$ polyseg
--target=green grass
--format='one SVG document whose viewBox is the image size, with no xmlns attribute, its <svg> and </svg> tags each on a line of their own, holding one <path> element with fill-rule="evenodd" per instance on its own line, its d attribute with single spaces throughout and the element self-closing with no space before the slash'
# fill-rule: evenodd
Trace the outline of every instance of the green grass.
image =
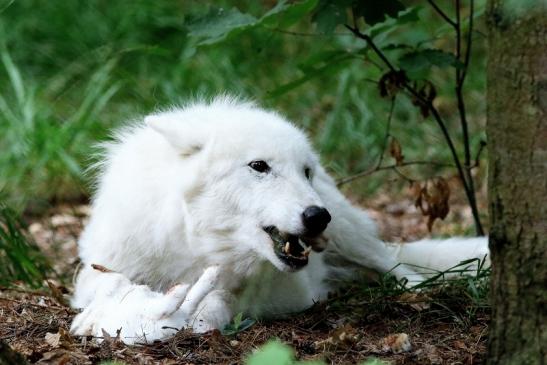
<svg viewBox="0 0 547 365">
<path fill-rule="evenodd" d="M 491 268 L 487 267 L 485 259 L 471 259 L 460 263 L 444 271 L 433 271 L 427 268 L 415 267 L 415 271 L 427 274 L 428 278 L 417 285 L 409 285 L 406 279 L 398 280 L 389 273 L 381 275 L 376 285 L 369 286 L 360 284 L 350 289 L 347 294 L 335 298 L 331 304 L 333 310 L 348 311 L 352 312 L 361 311 L 368 313 L 395 313 L 397 307 L 405 303 L 405 295 L 415 296 L 432 307 L 430 311 L 436 311 L 438 317 L 443 318 L 447 317 L 452 319 L 463 327 L 469 327 L 477 318 L 479 314 L 489 313 L 491 307 L 489 299 Z M 352 297 L 359 297 L 360 307 L 356 308 L 348 305 L 348 300 Z"/>
<path fill-rule="evenodd" d="M 315 66 L 313 60 L 322 53 L 341 48 L 354 52 L 363 47 L 362 42 L 346 35 L 324 36 L 297 36 L 262 27 L 212 46 L 196 47 L 195 40 L 188 36 L 186 24 L 210 7 L 198 1 L 133 1 L 42 2 L 34 0 L 18 0 L 0 8 L 0 131 L 0 188 L 7 194 L 10 205 L 20 208 L 39 208 L 60 200 L 79 198 L 88 193 L 89 176 L 83 175 L 93 143 L 107 136 L 109 130 L 126 120 L 166 105 L 178 103 L 189 98 L 227 92 L 249 97 L 268 107 L 276 108 L 310 132 L 326 166 L 338 178 L 373 166 L 380 152 L 390 103 L 379 97 L 376 85 L 368 80 L 378 80 L 383 71 L 355 57 L 331 68 L 299 86 L 272 98 L 271 92 L 302 77 L 305 67 Z M 431 120 L 424 121 L 408 99 L 401 96 L 396 104 L 391 133 L 401 141 L 406 158 L 450 162 L 449 153 L 437 128 Z M 472 137 L 475 145 L 482 136 L 484 105 L 484 37 L 477 33 L 475 41 L 476 49 L 469 72 L 467 94 Z M 423 21 L 382 37 L 379 41 L 384 44 L 409 41 L 451 48 L 451 42 L 443 40 L 448 31 L 427 7 L 419 13 Z M 457 127 L 452 84 L 448 82 L 452 71 L 432 70 L 432 78 L 437 86 L 439 107 L 452 127 Z M 269 7 L 258 2 L 242 1 L 220 1 L 213 6 L 234 7 L 258 15 L 263 14 Z M 372 193 L 389 178 L 385 173 L 355 182 L 352 186 L 355 192 Z M 439 173 L 439 169 L 426 166 L 410 169 L 409 173 L 419 177 Z M 292 29 L 297 32 L 310 33 L 316 32 L 311 24 L 302 21 Z"/>
<path fill-rule="evenodd" d="M 1 55 L 1 68 L 8 76 L 8 84 L 12 92 L 0 96 L 0 124 L 5 133 L 0 140 L 0 148 L 3 152 L 0 156 L 0 165 L 2 172 L 0 179 L 0 190 L 4 190 L 9 196 L 11 205 L 18 207 L 26 206 L 30 203 L 39 204 L 48 199 L 68 199 L 80 196 L 83 192 L 82 183 L 84 176 L 82 163 L 90 151 L 92 142 L 101 131 L 101 124 L 99 115 L 117 89 L 117 84 L 108 85 L 109 75 L 114 62 L 109 62 L 92 74 L 83 91 L 83 97 L 70 113 L 65 116 L 58 116 L 45 100 L 38 85 L 24 80 L 19 69 L 13 62 L 8 51 L 4 48 Z"/>
<path fill-rule="evenodd" d="M 41 287 L 47 274 L 51 272 L 51 268 L 36 245 L 26 236 L 24 232 L 26 227 L 15 215 L 13 211 L 0 202 L 0 285 L 5 286 L 9 286 L 18 281 L 24 282 L 32 287 Z"/>
</svg>

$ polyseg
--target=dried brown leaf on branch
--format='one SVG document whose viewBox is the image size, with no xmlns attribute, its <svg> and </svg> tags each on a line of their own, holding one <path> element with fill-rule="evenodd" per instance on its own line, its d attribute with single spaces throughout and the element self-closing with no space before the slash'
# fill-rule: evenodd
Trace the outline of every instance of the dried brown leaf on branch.
<svg viewBox="0 0 547 365">
<path fill-rule="evenodd" d="M 428 217 L 427 225 L 430 232 L 433 224 L 437 218 L 444 219 L 447 215 L 449 211 L 449 205 L 450 189 L 446 180 L 440 176 L 426 181 L 422 186 L 418 183 L 413 183 L 418 186 L 413 186 L 413 191 L 415 195 L 415 206 L 419 208 L 424 216 Z"/>
<path fill-rule="evenodd" d="M 417 106 L 420 110 L 421 115 L 425 118 L 429 117 L 430 111 L 430 107 L 437 95 L 437 92 L 435 87 L 430 81 L 426 81 L 420 88 L 415 83 L 414 88 L 416 90 L 416 94 L 413 96 L 412 101 L 413 105 Z"/>
<path fill-rule="evenodd" d="M 390 144 L 390 155 L 395 159 L 397 167 L 402 165 L 404 160 L 404 156 L 402 152 L 402 148 L 401 145 L 398 140 L 394 137 L 392 137 Z"/>
<path fill-rule="evenodd" d="M 403 70 L 397 71 L 390 71 L 383 75 L 378 82 L 379 92 L 382 97 L 393 97 L 401 90 L 402 90 L 408 81 L 408 78 Z"/>
</svg>

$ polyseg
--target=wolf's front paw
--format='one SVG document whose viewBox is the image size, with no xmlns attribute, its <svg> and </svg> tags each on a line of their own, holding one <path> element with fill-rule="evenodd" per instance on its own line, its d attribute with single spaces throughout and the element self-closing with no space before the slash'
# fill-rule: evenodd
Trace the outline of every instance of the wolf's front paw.
<svg viewBox="0 0 547 365">
<path fill-rule="evenodd" d="M 120 331 L 120 339 L 129 345 L 138 342 L 146 343 L 166 338 L 175 334 L 178 329 L 185 327 L 192 323 L 197 305 L 215 287 L 218 276 L 218 267 L 207 268 L 197 282 L 191 287 L 185 284 L 178 285 L 172 288 L 166 294 L 152 291 L 148 286 L 132 284 L 119 273 L 105 273 L 105 275 L 114 275 L 107 278 L 110 285 L 106 285 L 104 290 L 90 304 L 84 311 L 76 316 L 71 327 L 71 332 L 76 335 L 91 335 L 101 339 L 103 335 L 103 330 L 113 337 Z M 116 285 L 111 284 L 116 281 Z"/>
</svg>

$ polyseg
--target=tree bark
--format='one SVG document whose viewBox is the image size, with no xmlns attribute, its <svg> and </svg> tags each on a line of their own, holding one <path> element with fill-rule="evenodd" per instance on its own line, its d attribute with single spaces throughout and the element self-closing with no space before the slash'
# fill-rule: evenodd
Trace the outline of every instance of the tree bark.
<svg viewBox="0 0 547 365">
<path fill-rule="evenodd" d="M 489 0 L 487 11 L 489 38 L 487 129 L 489 156 L 489 205 L 491 225 L 490 246 L 492 263 L 491 294 L 493 309 L 489 341 L 488 364 L 547 364 L 547 12 L 547 2 L 543 0 Z"/>
</svg>

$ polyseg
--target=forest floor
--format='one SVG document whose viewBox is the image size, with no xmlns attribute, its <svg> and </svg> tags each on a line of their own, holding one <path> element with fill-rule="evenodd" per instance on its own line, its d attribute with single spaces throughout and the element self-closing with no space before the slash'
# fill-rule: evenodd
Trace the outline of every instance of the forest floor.
<svg viewBox="0 0 547 365">
<path fill-rule="evenodd" d="M 70 323 L 76 312 L 65 305 L 72 288 L 73 275 L 78 265 L 76 240 L 88 216 L 89 207 L 85 205 L 74 206 L 60 205 L 40 217 L 29 218 L 29 232 L 54 265 L 57 276 L 51 280 L 53 289 L 49 291 L 32 291 L 21 288 L 1 289 L 0 294 L 0 337 L 31 363 L 52 364 L 93 364 L 110 359 L 132 364 L 239 364 L 258 347 L 270 339 L 277 338 L 293 347 L 299 360 L 322 360 L 330 364 L 355 364 L 372 357 L 394 364 L 480 364 L 484 360 L 490 310 L 488 305 L 480 305 L 468 295 L 465 280 L 456 285 L 446 283 L 416 292 L 403 290 L 393 279 L 371 286 L 351 284 L 344 291 L 334 294 L 327 302 L 318 304 L 307 311 L 282 320 L 256 322 L 253 326 L 234 335 L 227 336 L 215 331 L 201 335 L 183 331 L 169 341 L 139 346 L 127 346 L 116 340 L 114 333 L 100 344 L 90 338 L 76 338 L 68 334 Z M 407 241 L 427 236 L 426 220 L 414 206 L 412 199 L 398 197 L 396 202 L 389 194 L 380 194 L 365 203 L 370 213 L 379 224 L 383 238 L 394 241 Z M 451 212 L 445 222 L 436 222 L 433 229 L 435 234 L 450 235 L 463 233 L 463 228 L 471 225 L 470 209 L 457 200 L 451 202 Z M 398 345 L 407 339 L 412 347 L 403 349 Z"/>
</svg>

